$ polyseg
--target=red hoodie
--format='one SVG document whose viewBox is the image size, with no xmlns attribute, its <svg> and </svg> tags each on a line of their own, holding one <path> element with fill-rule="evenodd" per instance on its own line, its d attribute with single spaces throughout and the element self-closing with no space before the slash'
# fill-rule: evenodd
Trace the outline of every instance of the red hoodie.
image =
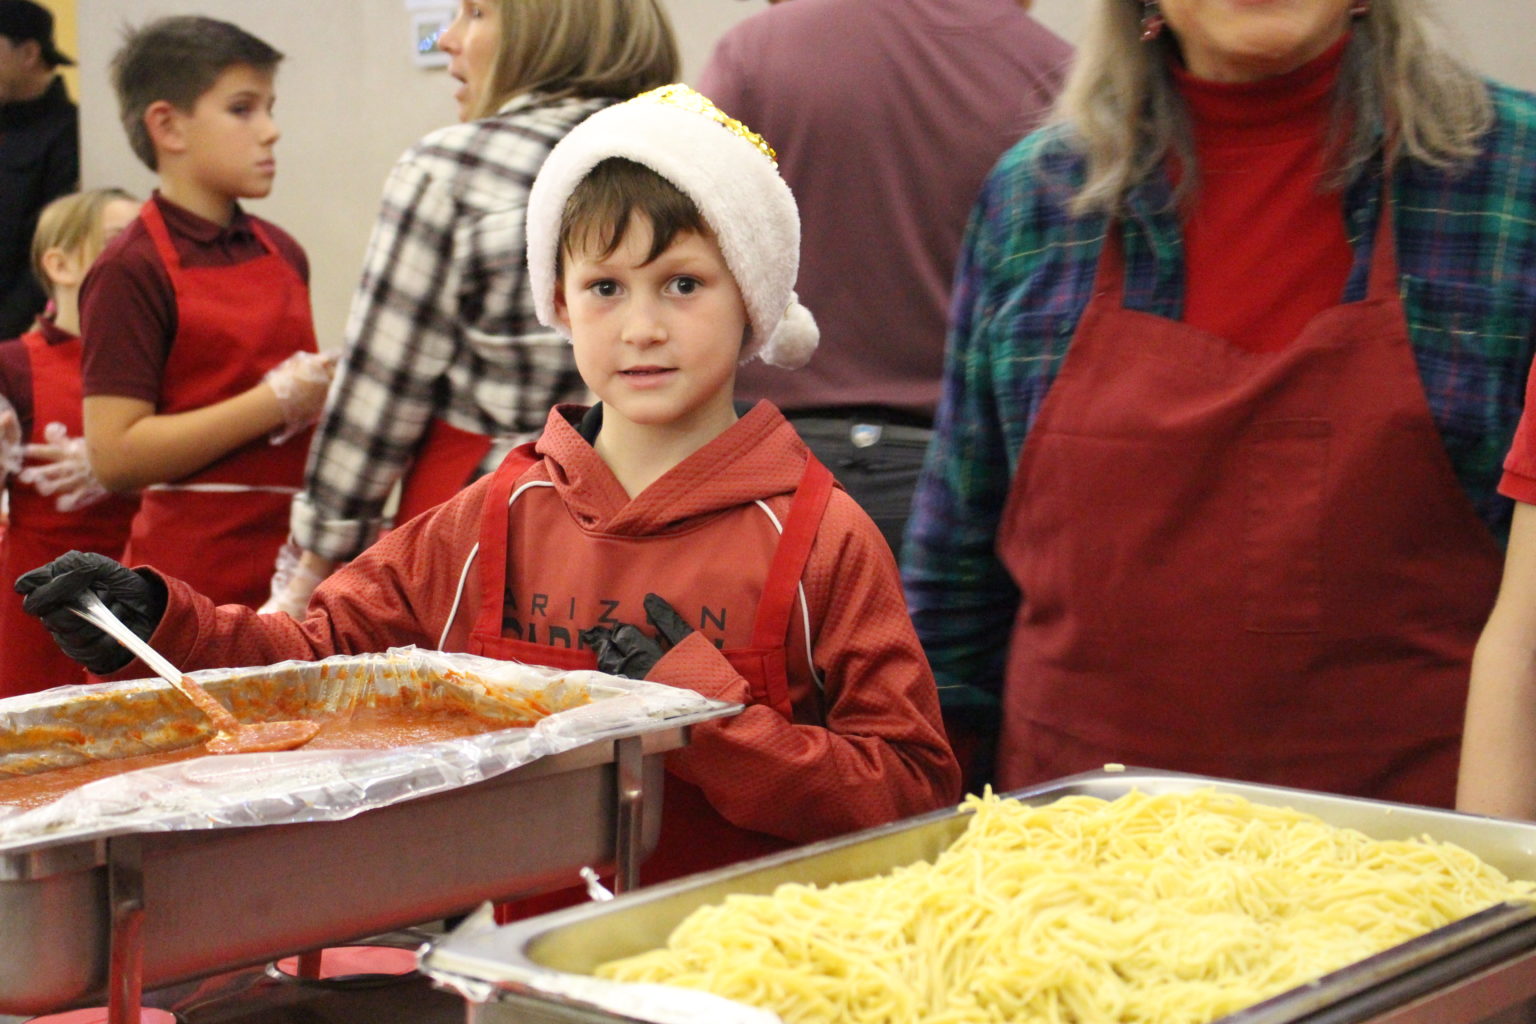
<svg viewBox="0 0 1536 1024">
<path fill-rule="evenodd" d="M 698 785 L 718 812 L 736 825 L 802 844 L 942 807 L 959 797 L 959 771 L 942 731 L 934 681 L 906 611 L 895 563 L 877 528 L 845 493 L 836 489 L 827 507 L 802 580 L 809 625 L 798 613 L 790 623 L 787 652 L 795 722 L 762 705 L 694 729 L 691 746 L 669 755 L 668 770 Z M 477 539 L 489 476 L 449 501 L 393 531 L 318 588 L 303 623 L 237 606 L 218 606 L 170 578 L 168 609 L 151 642 L 173 662 L 189 670 L 368 652 L 406 644 L 465 651 L 479 587 L 479 562 L 468 557 Z M 536 451 L 541 457 L 519 483 L 550 488 L 586 538 L 619 560 L 628 544 L 675 543 L 679 563 L 700 560 L 741 568 L 741 576 L 762 577 L 760 538 L 768 511 L 782 522 L 805 464 L 807 450 L 786 420 L 768 403 L 761 404 L 631 500 L 596 452 L 571 426 L 584 410 L 567 406 L 552 412 Z M 548 505 L 518 501 L 511 508 L 508 618 L 529 638 L 561 645 L 604 614 L 643 626 L 643 592 L 664 587 L 664 580 L 635 581 L 632 593 L 610 592 L 588 572 L 573 578 L 566 558 L 538 547 L 537 515 L 548 515 Z M 729 701 L 748 702 L 747 685 L 714 646 L 748 625 L 749 616 L 727 614 L 707 622 L 658 662 L 647 678 Z M 723 517 L 740 531 L 741 544 L 696 543 L 705 525 L 717 541 Z M 709 594 L 691 594 L 678 610 L 729 605 Z M 535 566 L 516 565 L 520 550 Z"/>
</svg>

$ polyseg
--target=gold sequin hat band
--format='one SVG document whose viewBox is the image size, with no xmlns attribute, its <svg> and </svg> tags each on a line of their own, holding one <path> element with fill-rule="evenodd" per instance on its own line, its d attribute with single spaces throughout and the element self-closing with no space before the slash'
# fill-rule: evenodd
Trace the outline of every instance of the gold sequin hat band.
<svg viewBox="0 0 1536 1024">
<path fill-rule="evenodd" d="M 650 90 L 635 97 L 633 102 L 654 102 L 666 104 L 707 117 L 750 143 L 777 165 L 776 153 L 763 136 L 753 131 L 742 122 L 729 116 L 706 97 L 683 83 L 675 83 Z"/>
<path fill-rule="evenodd" d="M 529 282 L 540 322 L 563 334 L 568 333 L 555 314 L 555 280 L 561 216 L 572 193 L 591 170 L 605 159 L 622 158 L 644 165 L 677 188 L 694 203 L 713 234 L 741 292 L 751 324 L 742 359 L 759 358 L 778 367 L 795 368 L 808 361 L 820 338 L 812 316 L 798 301 L 793 291 L 798 271 L 800 232 L 798 210 L 790 189 L 779 174 L 774 152 L 764 139 L 688 86 L 675 83 L 599 110 L 572 128 L 550 152 L 529 194 L 527 229 Z"/>
</svg>

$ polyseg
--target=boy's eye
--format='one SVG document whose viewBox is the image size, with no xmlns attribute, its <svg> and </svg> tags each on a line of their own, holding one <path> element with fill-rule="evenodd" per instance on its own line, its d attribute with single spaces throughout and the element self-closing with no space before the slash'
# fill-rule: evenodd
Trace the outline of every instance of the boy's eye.
<svg viewBox="0 0 1536 1024">
<path fill-rule="evenodd" d="M 610 298 L 618 295 L 619 287 L 616 281 L 604 279 L 594 282 L 588 286 L 588 290 L 592 292 L 595 296 L 602 298 Z"/>
<path fill-rule="evenodd" d="M 692 295 L 703 285 L 699 279 L 684 275 L 673 278 L 669 283 L 670 290 L 679 295 Z"/>
</svg>

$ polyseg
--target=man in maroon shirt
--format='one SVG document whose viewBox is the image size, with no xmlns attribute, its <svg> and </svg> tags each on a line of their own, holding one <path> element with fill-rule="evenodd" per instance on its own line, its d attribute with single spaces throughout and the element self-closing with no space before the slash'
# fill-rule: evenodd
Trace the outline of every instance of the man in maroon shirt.
<svg viewBox="0 0 1536 1024">
<path fill-rule="evenodd" d="M 1060 89 L 1072 53 L 1068 45 L 1027 14 L 1031 0 L 793 0 L 750 17 L 723 35 L 699 81 L 700 92 L 771 140 L 802 213 L 802 259 L 797 291 L 821 327 L 823 344 L 809 365 L 791 374 L 765 365 L 742 366 L 738 380 L 741 397 L 771 399 L 783 409 L 812 449 L 877 523 L 894 550 L 898 548 L 939 395 L 950 283 L 961 237 L 982 180 L 1003 151 L 1039 123 Z"/>
</svg>

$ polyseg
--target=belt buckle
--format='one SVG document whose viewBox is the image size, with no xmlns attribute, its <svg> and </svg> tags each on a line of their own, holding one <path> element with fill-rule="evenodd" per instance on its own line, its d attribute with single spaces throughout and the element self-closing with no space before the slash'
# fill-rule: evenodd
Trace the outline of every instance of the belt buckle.
<svg viewBox="0 0 1536 1024">
<path fill-rule="evenodd" d="M 849 438 L 852 445 L 857 448 L 868 448 L 878 443 L 883 433 L 883 425 L 868 423 L 854 423 L 850 429 Z"/>
</svg>

